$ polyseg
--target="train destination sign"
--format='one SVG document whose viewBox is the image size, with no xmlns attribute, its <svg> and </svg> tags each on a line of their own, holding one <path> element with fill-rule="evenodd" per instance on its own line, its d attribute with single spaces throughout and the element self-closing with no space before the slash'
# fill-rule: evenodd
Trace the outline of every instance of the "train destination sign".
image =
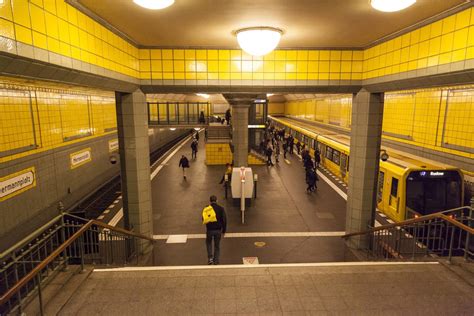
<svg viewBox="0 0 474 316">
<path fill-rule="evenodd" d="M 92 161 L 91 148 L 86 148 L 86 149 L 70 154 L 70 165 L 71 169 L 77 168 L 78 167 L 91 161 Z"/>
<path fill-rule="evenodd" d="M 2 201 L 10 198 L 36 186 L 36 179 L 35 170 L 34 166 L 16 173 L 0 178 L 0 201 Z"/>
</svg>

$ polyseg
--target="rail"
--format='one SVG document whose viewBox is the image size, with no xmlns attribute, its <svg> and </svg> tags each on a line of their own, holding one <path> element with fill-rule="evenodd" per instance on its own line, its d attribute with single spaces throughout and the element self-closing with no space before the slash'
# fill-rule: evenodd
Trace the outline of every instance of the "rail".
<svg viewBox="0 0 474 316">
<path fill-rule="evenodd" d="M 82 271 L 85 264 L 125 265 L 134 261 L 138 262 L 139 255 L 148 242 L 154 242 L 153 238 L 117 227 L 111 226 L 96 220 L 88 220 L 69 214 L 63 214 L 49 222 L 47 227 L 43 226 L 44 232 L 32 234 L 33 238 L 27 242 L 23 240 L 14 247 L 2 253 L 0 269 L 0 315 L 14 313 L 22 313 L 23 306 L 28 303 L 38 294 L 39 303 L 41 315 L 43 315 L 42 287 L 61 269 L 65 269 L 68 264 L 80 265 Z"/>
<path fill-rule="evenodd" d="M 367 255 L 373 259 L 388 258 L 406 259 L 410 257 L 412 261 L 417 258 L 425 258 L 429 256 L 439 256 L 448 257 L 449 262 L 455 256 L 462 256 L 466 260 L 470 260 L 474 259 L 474 228 L 473 207 L 465 206 L 414 218 L 400 222 L 376 227 L 371 227 L 364 231 L 345 234 L 342 238 L 347 239 L 358 236 L 368 242 Z"/>
</svg>

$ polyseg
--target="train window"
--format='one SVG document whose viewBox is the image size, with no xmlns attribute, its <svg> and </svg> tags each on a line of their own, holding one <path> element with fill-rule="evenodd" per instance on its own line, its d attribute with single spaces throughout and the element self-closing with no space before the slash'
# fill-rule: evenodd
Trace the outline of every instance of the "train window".
<svg viewBox="0 0 474 316">
<path fill-rule="evenodd" d="M 391 195 L 394 197 L 397 197 L 398 191 L 398 182 L 399 182 L 397 178 L 392 177 L 391 191 Z"/>
<path fill-rule="evenodd" d="M 326 158 L 330 160 L 332 160 L 333 150 L 331 147 L 327 146 L 326 147 Z"/>
<path fill-rule="evenodd" d="M 383 187 L 384 183 L 384 172 L 381 171 L 379 172 L 378 183 L 377 199 L 377 203 L 380 203 L 382 200 Z"/>
<path fill-rule="evenodd" d="M 336 164 L 339 165 L 340 161 L 340 152 L 337 150 L 333 150 L 333 157 L 332 161 Z"/>
</svg>

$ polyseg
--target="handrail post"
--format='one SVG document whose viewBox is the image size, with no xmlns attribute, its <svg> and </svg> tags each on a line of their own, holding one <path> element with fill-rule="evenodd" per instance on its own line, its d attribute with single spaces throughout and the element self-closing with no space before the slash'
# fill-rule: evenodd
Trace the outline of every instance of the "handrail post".
<svg viewBox="0 0 474 316">
<path fill-rule="evenodd" d="M 65 230 L 64 212 L 64 206 L 61 201 L 60 203 L 59 201 L 58 208 L 59 209 L 61 216 L 61 244 L 64 243 L 66 239 Z M 68 265 L 67 253 L 66 248 L 62 253 L 63 259 L 64 261 L 62 270 L 65 271 L 67 271 Z"/>
<path fill-rule="evenodd" d="M 84 250 L 84 238 L 82 233 L 79 238 L 80 251 L 81 263 L 81 273 L 83 273 L 85 271 L 84 266 L 84 255 L 85 257 Z"/>
<path fill-rule="evenodd" d="M 466 239 L 464 253 L 464 260 L 467 261 L 468 259 L 469 246 L 470 240 L 470 235 L 472 235 L 468 232 L 466 232 Z M 471 227 L 472 213 L 473 209 L 472 208 L 469 210 L 468 221 L 468 226 Z M 473 206 L 474 208 L 474 198 L 472 198 L 470 202 L 471 202 L 471 206 Z"/>
<path fill-rule="evenodd" d="M 44 314 L 43 303 L 42 298 L 41 281 L 41 272 L 39 272 L 36 277 L 38 286 L 38 295 L 39 301 L 40 315 L 43 316 Z"/>
<path fill-rule="evenodd" d="M 451 238 L 450 242 L 449 251 L 448 260 L 450 264 L 451 262 L 452 256 L 452 252 L 454 237 L 454 232 L 455 226 L 451 225 L 452 229 L 451 234 Z"/>
<path fill-rule="evenodd" d="M 14 262 L 14 270 L 15 284 L 18 283 L 19 279 L 18 270 L 18 265 L 16 256 L 15 253 L 12 257 L 12 258 Z M 18 309 L 20 316 L 22 313 L 22 304 L 21 291 L 18 291 L 17 293 L 18 305 Z M 5 279 L 6 277 L 6 272 L 5 274 Z"/>
</svg>

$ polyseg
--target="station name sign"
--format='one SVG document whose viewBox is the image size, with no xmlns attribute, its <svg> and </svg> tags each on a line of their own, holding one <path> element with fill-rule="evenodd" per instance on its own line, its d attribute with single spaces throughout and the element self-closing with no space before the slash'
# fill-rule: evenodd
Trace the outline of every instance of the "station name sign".
<svg viewBox="0 0 474 316">
<path fill-rule="evenodd" d="M 91 161 L 92 161 L 92 159 L 91 148 L 87 148 L 80 151 L 70 154 L 70 168 L 73 169 L 78 167 Z"/>
<path fill-rule="evenodd" d="M 36 176 L 34 166 L 16 173 L 0 178 L 0 201 L 2 201 L 10 198 L 36 186 Z"/>
<path fill-rule="evenodd" d="M 113 152 L 119 149 L 119 144 L 118 139 L 111 139 L 113 140 L 109 140 L 108 144 L 109 150 L 109 152 Z"/>
</svg>

